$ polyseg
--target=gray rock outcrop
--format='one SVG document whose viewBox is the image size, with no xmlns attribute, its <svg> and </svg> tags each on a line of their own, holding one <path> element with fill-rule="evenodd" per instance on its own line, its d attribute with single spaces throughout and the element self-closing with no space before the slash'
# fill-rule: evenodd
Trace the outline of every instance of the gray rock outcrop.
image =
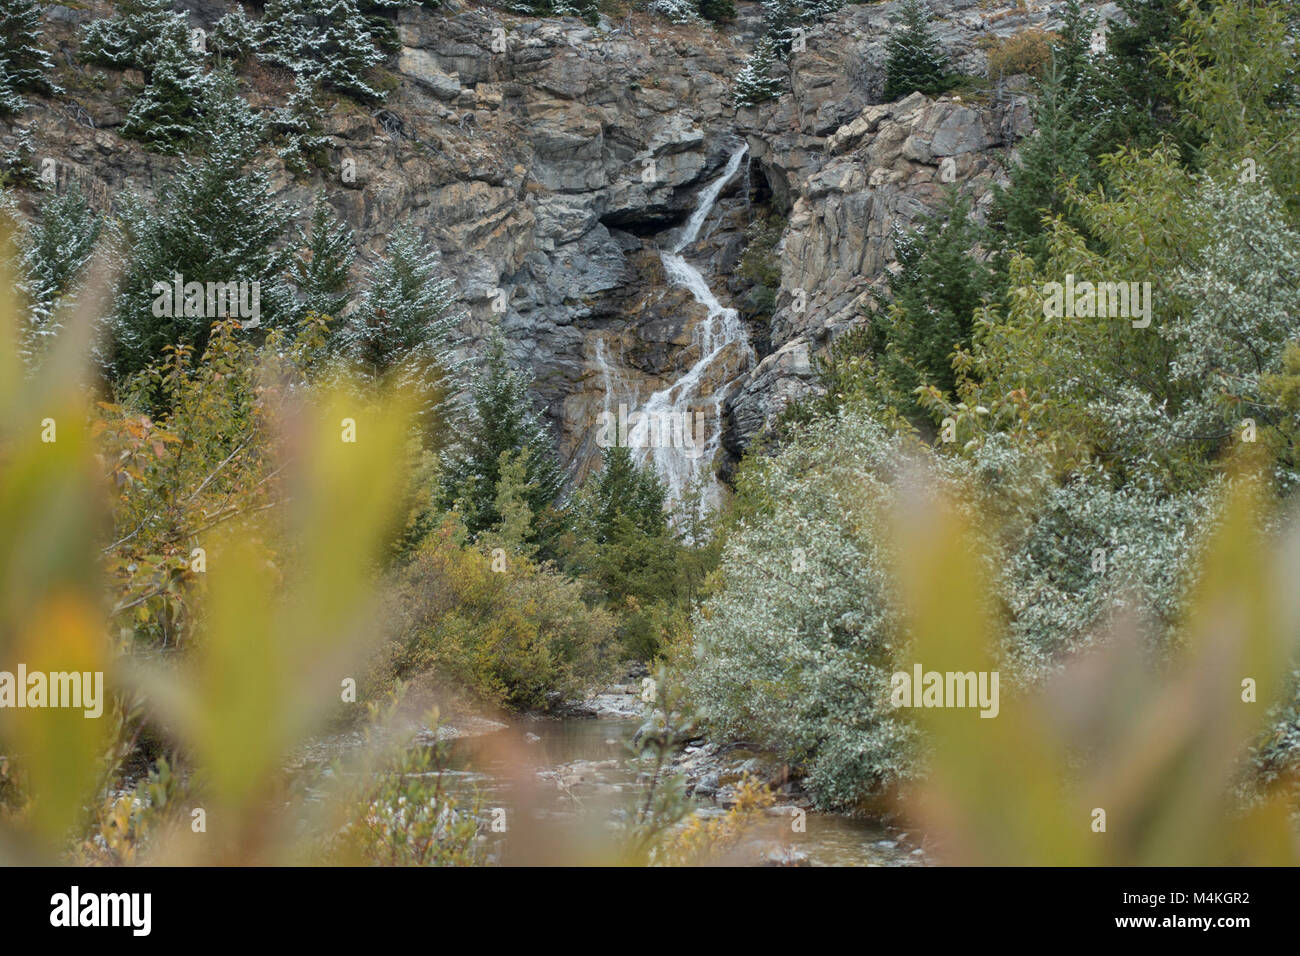
<svg viewBox="0 0 1300 956">
<path fill-rule="evenodd" d="M 296 180 L 269 150 L 264 161 L 282 198 L 306 213 L 319 190 L 355 230 L 365 259 L 381 253 L 393 223 L 411 221 L 440 253 L 444 271 L 456 279 L 469 317 L 465 331 L 478 341 L 498 322 L 517 361 L 529 364 L 574 478 L 588 467 L 596 451 L 590 438 L 612 374 L 597 361 L 598 348 L 611 355 L 621 395 L 633 403 L 676 377 L 692 362 L 690 329 L 703 313 L 685 290 L 667 284 L 657 252 L 742 139 L 750 146 L 746 173 L 726 189 L 689 255 L 725 300 L 758 201 L 788 216 L 778 251 L 781 282 L 769 328 L 754 329 L 761 353 L 737 380 L 709 384 L 726 397 L 726 449 L 737 455 L 788 402 L 816 387 L 814 358 L 840 330 L 853 325 L 892 261 L 892 235 L 934 204 L 950 182 L 969 192 L 983 211 L 1017 138 L 1030 132 L 1029 108 L 1023 93 L 878 102 L 893 3 L 847 7 L 807 33 L 807 50 L 793 54 L 788 69 L 790 91 L 774 102 L 736 111 L 730 89 L 761 24 L 759 4 L 740 2 L 737 23 L 720 29 L 704 24 L 676 26 L 639 15 L 593 27 L 573 19 L 531 20 L 452 0 L 436 10 L 410 9 L 397 15 L 398 50 L 389 63 L 390 97 L 380 106 L 364 107 L 342 98 L 327 111 L 331 169 Z M 84 8 L 49 6 L 44 20 L 70 91 L 0 124 L 0 148 L 11 148 L 25 130 L 40 156 L 54 159 L 61 184 L 75 179 L 101 208 L 124 189 L 149 194 L 178 164 L 119 137 L 132 77 L 77 62 L 72 55 L 78 25 L 111 12 L 111 4 L 97 0 Z M 990 10 L 982 0 L 935 0 L 935 31 L 960 72 L 984 70 L 980 38 L 1053 23 L 1062 3 L 1003 4 Z M 289 75 L 258 68 L 249 96 L 257 107 L 281 106 L 291 86 Z M 209 27 L 230 5 L 207 0 L 186 5 L 194 25 Z M 344 159 L 355 165 L 355 182 L 338 177 Z M 36 208 L 34 193 L 19 196 L 28 213 Z"/>
</svg>

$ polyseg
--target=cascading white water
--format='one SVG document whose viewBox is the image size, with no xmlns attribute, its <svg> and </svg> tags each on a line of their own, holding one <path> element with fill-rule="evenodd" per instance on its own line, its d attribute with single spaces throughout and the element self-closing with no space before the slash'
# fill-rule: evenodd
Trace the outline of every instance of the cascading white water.
<svg viewBox="0 0 1300 956">
<path fill-rule="evenodd" d="M 604 395 L 602 413 L 602 421 L 607 422 L 611 420 L 614 412 L 613 405 L 614 395 L 617 389 L 615 380 L 616 376 L 620 378 L 616 369 L 611 365 L 608 355 L 608 347 L 604 339 L 596 339 L 595 362 L 600 375 Z"/>
<path fill-rule="evenodd" d="M 706 475 L 700 508 L 711 509 L 719 503 L 720 489 L 711 467 L 722 438 L 722 397 L 701 394 L 704 381 L 719 382 L 719 363 L 740 361 L 727 377 L 731 378 L 753 360 L 752 350 L 737 310 L 722 306 L 699 270 L 685 259 L 681 252 L 696 241 L 722 190 L 731 182 L 749 150 L 744 144 L 731 155 L 722 173 L 700 194 L 695 210 L 660 257 L 670 283 L 684 286 L 707 311 L 707 317 L 692 329 L 693 346 L 698 358 L 674 383 L 650 396 L 642 409 L 642 420 L 629 431 L 628 444 L 637 451 L 643 464 L 651 462 L 665 483 L 670 501 L 676 503 L 699 476 Z M 703 416 L 704 441 L 701 448 L 695 441 L 697 416 Z M 687 442 L 663 440 L 668 436 L 685 437 Z M 678 430 L 664 427 L 664 423 L 679 423 Z"/>
</svg>

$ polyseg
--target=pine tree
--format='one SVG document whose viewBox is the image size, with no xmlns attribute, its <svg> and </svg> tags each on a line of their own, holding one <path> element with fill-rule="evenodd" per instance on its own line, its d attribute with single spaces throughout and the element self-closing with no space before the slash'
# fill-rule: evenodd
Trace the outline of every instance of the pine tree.
<svg viewBox="0 0 1300 956">
<path fill-rule="evenodd" d="M 300 251 L 292 266 L 292 275 L 300 296 L 299 315 L 304 316 L 312 312 L 339 320 L 350 299 L 350 270 L 355 257 L 354 237 L 350 228 L 336 217 L 322 193 L 317 196 L 308 234 L 299 230 Z"/>
<path fill-rule="evenodd" d="M 13 147 L 0 151 L 0 188 L 9 188 L 27 185 L 35 186 L 38 182 L 38 174 L 33 162 L 35 147 L 30 130 L 18 128 L 15 134 L 16 143 Z M 0 207 L 7 205 L 0 202 Z"/>
<path fill-rule="evenodd" d="M 28 103 L 4 73 L 4 63 L 0 60 L 0 116 L 16 113 L 26 108 Z"/>
<path fill-rule="evenodd" d="M 202 105 L 212 86 L 203 61 L 204 53 L 192 49 L 186 16 L 172 9 L 167 0 L 122 0 L 114 17 L 93 21 L 82 34 L 81 59 L 114 67 L 141 69 L 147 84 L 129 107 L 121 135 L 143 141 L 148 148 L 165 153 L 180 153 L 197 135 L 202 122 Z"/>
<path fill-rule="evenodd" d="M 627 447 L 612 447 L 604 451 L 601 469 L 585 491 L 584 509 L 589 517 L 591 540 L 601 545 L 618 537 L 620 522 L 625 521 L 641 535 L 656 536 L 664 533 L 667 527 L 665 510 L 666 488 L 651 468 L 638 467 Z"/>
<path fill-rule="evenodd" d="M 444 366 L 460 315 L 455 310 L 454 280 L 438 278 L 439 262 L 436 250 L 428 249 L 416 229 L 401 225 L 392 235 L 384 256 L 370 271 L 370 287 L 357 308 L 342 324 L 336 342 L 338 349 L 356 361 L 370 378 L 378 379 L 400 368 L 410 376 L 418 376 L 423 387 L 436 388 L 448 370 Z"/>
<path fill-rule="evenodd" d="M 784 60 L 789 55 L 795 38 L 810 25 L 821 22 L 842 6 L 843 0 L 762 0 L 764 24 L 764 35 L 771 40 L 777 56 Z"/>
<path fill-rule="evenodd" d="M 318 58 L 321 65 L 320 77 L 325 84 L 335 89 L 362 99 L 379 99 L 383 96 L 366 81 L 365 74 L 384 61 L 384 55 L 377 49 L 365 18 L 357 8 L 355 0 L 323 0 L 319 14 L 327 22 Z"/>
<path fill-rule="evenodd" d="M 209 73 L 200 110 L 202 119 L 198 132 L 202 149 L 210 151 L 215 140 L 220 137 L 237 139 L 248 151 L 238 150 L 237 155 L 252 155 L 262 146 L 268 135 L 267 121 L 261 112 L 252 107 L 241 91 L 241 83 L 232 66 L 226 64 Z"/>
<path fill-rule="evenodd" d="M 7 0 L 0 8 L 0 114 L 17 112 L 25 106 L 21 92 L 37 92 L 54 95 L 61 92 L 46 75 L 54 65 L 49 53 L 41 44 L 40 12 L 34 0 Z"/>
<path fill-rule="evenodd" d="M 25 361 L 33 365 L 62 326 L 58 319 L 59 300 L 69 291 L 89 260 L 102 227 L 102 218 L 89 207 L 79 187 L 74 182 L 63 195 L 49 197 L 42 206 L 40 220 L 24 237 L 19 267 L 23 277 L 21 285 L 27 300 L 27 319 L 23 330 L 22 353 Z"/>
<path fill-rule="evenodd" d="M 536 550 L 536 545 L 530 543 L 533 533 L 533 514 L 527 500 L 527 494 L 530 489 L 527 473 L 527 449 L 516 453 L 502 452 L 498 460 L 499 477 L 496 483 L 494 503 L 500 520 L 494 531 L 481 537 L 480 544 L 488 548 L 500 547 L 510 553 L 532 557 Z"/>
<path fill-rule="evenodd" d="M 169 0 L 121 0 L 116 5 L 117 12 L 111 17 L 92 21 L 84 29 L 79 52 L 81 60 L 122 69 L 133 68 L 147 70 L 152 64 L 150 57 L 155 42 L 161 37 L 178 35 L 188 37 L 187 21 L 184 15 L 174 10 Z"/>
<path fill-rule="evenodd" d="M 596 26 L 600 20 L 599 0 L 566 0 L 566 4 L 574 11 L 570 15 L 575 15 L 589 25 Z"/>
<path fill-rule="evenodd" d="M 871 330 L 884 396 L 908 418 L 919 424 L 926 420 L 913 396 L 919 386 L 932 385 L 950 393 L 956 384 L 951 359 L 956 348 L 969 346 L 975 313 L 995 288 L 994 269 L 974 254 L 981 233 L 970 217 L 970 200 L 951 187 L 939 209 L 919 221 L 913 233 L 895 239 L 895 252 L 902 269 L 889 279 L 891 306 L 872 315 Z"/>
<path fill-rule="evenodd" d="M 597 0 L 510 0 L 507 6 L 512 12 L 523 15 L 544 17 L 555 16 L 580 18 L 590 25 L 596 25 L 599 21 L 600 14 Z M 668 0 L 673 10 L 681 9 L 687 0 Z M 653 10 L 653 2 L 647 9 Z"/>
<path fill-rule="evenodd" d="M 146 86 L 132 102 L 121 130 L 122 137 L 139 140 L 152 150 L 168 154 L 178 154 L 198 135 L 203 119 L 202 107 L 209 90 L 209 79 L 197 54 L 190 48 L 187 33 L 171 30 L 151 42 L 145 55 L 149 63 Z"/>
<path fill-rule="evenodd" d="M 236 3 L 234 10 L 222 17 L 215 23 L 208 42 L 213 51 L 236 60 L 246 59 L 256 53 L 261 43 L 261 28 L 259 23 L 248 15 L 242 3 Z"/>
<path fill-rule="evenodd" d="M 947 74 L 947 59 L 930 31 L 927 21 L 929 11 L 920 0 L 903 0 L 894 29 L 886 43 L 886 80 L 883 92 L 883 101 L 892 102 L 915 92 L 931 95 L 939 93 L 951 88 L 951 81 Z"/>
<path fill-rule="evenodd" d="M 803 23 L 802 6 L 793 0 L 762 0 L 764 24 L 764 36 L 771 41 L 775 54 L 783 59 L 788 55 L 794 35 L 794 31 Z"/>
<path fill-rule="evenodd" d="M 460 414 L 462 419 L 457 445 L 443 458 L 443 503 L 457 507 L 469 532 L 476 535 L 497 525 L 502 520 L 496 505 L 496 487 L 501 477 L 500 462 L 503 451 L 514 456 L 526 451 L 527 486 L 523 496 L 534 516 L 549 508 L 558 495 L 563 481 L 550 432 L 535 410 L 529 394 L 533 377 L 525 371 L 512 369 L 505 355 L 505 339 L 498 330 L 488 342 L 480 373 L 469 383 L 469 402 Z"/>
<path fill-rule="evenodd" d="M 699 12 L 694 0 L 652 0 L 647 8 L 649 12 L 662 17 L 673 23 L 682 24 L 697 22 L 699 18 Z"/>
<path fill-rule="evenodd" d="M 265 61 L 285 67 L 296 74 L 318 80 L 328 87 L 362 99 L 379 99 L 382 95 L 366 80 L 366 74 L 383 61 L 384 55 L 377 47 L 366 17 L 360 12 L 356 0 L 271 0 L 266 5 L 261 22 L 262 34 L 259 55 Z"/>
<path fill-rule="evenodd" d="M 364 18 L 375 46 L 382 52 L 389 54 L 397 52 L 400 48 L 400 42 L 395 24 L 388 15 L 404 9 L 422 6 L 424 0 L 358 0 L 357 6 Z"/>
<path fill-rule="evenodd" d="M 1095 183 L 1097 172 L 1089 157 L 1096 134 L 1095 123 L 1080 106 L 1083 94 L 1070 88 L 1054 66 L 1042 82 L 1034 108 L 1035 132 L 1018 144 L 1019 163 L 1010 170 L 1010 184 L 1005 187 L 995 185 L 990 221 L 1003 230 L 1002 247 L 1028 253 L 1041 263 L 1047 256 L 1049 237 L 1043 225 L 1044 215 L 1061 216 L 1069 212 L 1065 200 L 1065 185 L 1073 180 L 1080 189 L 1089 190 Z"/>
<path fill-rule="evenodd" d="M 1105 136 L 1097 145 L 1104 153 L 1121 144 L 1152 145 L 1167 133 L 1172 135 L 1186 154 L 1198 145 L 1197 138 L 1181 117 L 1177 85 L 1160 58 L 1177 47 L 1186 17 L 1181 0 L 1116 0 L 1126 19 L 1110 25 L 1106 53 L 1101 65 L 1101 95 L 1104 101 Z M 1196 0 L 1201 7 L 1209 6 L 1207 0 Z"/>
<path fill-rule="evenodd" d="M 1097 13 L 1092 9 L 1083 7 L 1082 0 L 1067 0 L 1062 15 L 1063 24 L 1053 51 L 1053 69 L 1060 84 L 1065 90 L 1077 93 L 1082 97 L 1086 94 L 1086 88 L 1095 85 L 1093 65 L 1092 38 L 1099 21 Z"/>
<path fill-rule="evenodd" d="M 259 58 L 268 63 L 284 67 L 295 74 L 316 75 L 315 52 L 323 43 L 323 34 L 315 23 L 315 0 L 267 0 L 260 23 Z"/>
<path fill-rule="evenodd" d="M 327 161 L 326 152 L 330 144 L 330 137 L 322 132 L 324 121 L 324 110 L 320 103 L 319 84 L 305 75 L 298 75 L 295 79 L 295 87 L 284 106 L 276 109 L 271 117 L 270 125 L 275 137 L 280 143 L 277 152 L 289 171 L 306 176 L 313 165 L 323 167 Z"/>
<path fill-rule="evenodd" d="M 258 282 L 260 293 L 260 326 L 267 329 L 292 320 L 297 310 L 294 294 L 283 278 L 290 271 L 290 252 L 280 246 L 289 222 L 285 206 L 272 200 L 272 185 L 264 173 L 247 171 L 261 142 L 257 121 L 245 101 L 226 82 L 218 83 L 205 105 L 205 121 L 199 138 L 204 150 L 199 159 L 184 163 L 174 178 L 161 186 L 152 205 L 130 195 L 122 201 L 118 240 L 127 255 L 109 327 L 109 341 L 104 363 L 108 374 L 118 381 L 157 360 L 164 345 L 187 344 L 203 351 L 214 317 L 184 314 L 183 308 L 173 307 L 170 314 L 155 315 L 154 283 L 171 283 L 178 274 L 184 282 Z M 251 328 L 245 334 L 260 335 Z"/>
<path fill-rule="evenodd" d="M 756 42 L 753 53 L 746 64 L 737 75 L 733 92 L 733 99 L 736 107 L 747 107 L 776 98 L 781 94 L 783 86 L 781 81 L 769 75 L 771 68 L 776 59 L 775 43 L 765 35 Z"/>
<path fill-rule="evenodd" d="M 648 661 L 658 650 L 665 622 L 671 616 L 690 585 L 692 553 L 680 544 L 675 529 L 670 529 L 665 511 L 666 489 L 652 467 L 638 467 L 627 447 L 607 448 L 599 471 L 587 478 L 573 505 L 575 536 L 564 557 L 565 568 L 599 584 L 609 608 L 621 614 L 620 636 L 626 652 Z"/>
</svg>

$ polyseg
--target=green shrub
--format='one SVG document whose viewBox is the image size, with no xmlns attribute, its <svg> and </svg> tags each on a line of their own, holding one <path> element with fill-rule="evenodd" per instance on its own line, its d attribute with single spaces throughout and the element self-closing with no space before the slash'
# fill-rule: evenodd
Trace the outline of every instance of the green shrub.
<svg viewBox="0 0 1300 956">
<path fill-rule="evenodd" d="M 436 681 L 453 685 L 484 704 L 515 709 L 544 708 L 556 703 L 555 695 L 574 696 L 601 677 L 605 652 L 614 640 L 614 620 L 606 610 L 588 607 L 582 600 L 582 583 L 517 554 L 487 553 L 464 545 L 464 529 L 448 521 L 428 538 L 409 565 L 399 572 L 389 595 L 387 614 L 391 627 L 387 659 L 372 679 L 385 680 L 432 675 Z"/>
</svg>

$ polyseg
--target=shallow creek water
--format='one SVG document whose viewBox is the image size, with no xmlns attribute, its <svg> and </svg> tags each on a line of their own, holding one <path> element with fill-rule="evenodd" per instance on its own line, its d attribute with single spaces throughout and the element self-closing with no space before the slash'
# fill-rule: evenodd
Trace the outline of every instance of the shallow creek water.
<svg viewBox="0 0 1300 956">
<path fill-rule="evenodd" d="M 448 786 L 466 799 L 477 791 L 483 820 L 496 819 L 506 830 L 490 836 L 491 855 L 496 862 L 615 863 L 619 826 L 645 798 L 649 779 L 631 756 L 629 745 L 639 724 L 637 720 L 602 718 L 533 721 L 484 735 L 459 739 L 451 742 Z M 831 814 L 807 812 L 805 832 L 793 832 L 788 809 L 772 811 L 764 821 L 761 837 L 765 847 L 787 849 L 810 865 L 899 865 L 915 862 L 908 845 L 898 843 L 898 833 L 879 824 Z M 724 812 L 708 799 L 692 800 L 693 811 L 707 816 Z"/>
</svg>

